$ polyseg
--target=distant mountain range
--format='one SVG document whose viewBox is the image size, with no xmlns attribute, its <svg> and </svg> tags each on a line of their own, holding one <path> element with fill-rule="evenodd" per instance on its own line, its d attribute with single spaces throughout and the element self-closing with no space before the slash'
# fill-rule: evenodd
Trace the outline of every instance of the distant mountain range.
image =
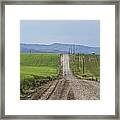
<svg viewBox="0 0 120 120">
<path fill-rule="evenodd" d="M 22 52 L 29 53 L 27 52 L 38 53 L 68 53 L 70 52 L 75 53 L 79 53 L 90 54 L 94 52 L 96 54 L 100 54 L 100 48 L 98 47 L 91 47 L 82 45 L 66 44 L 56 43 L 48 45 L 38 44 L 27 44 L 21 43 L 20 46 L 20 51 Z"/>
</svg>

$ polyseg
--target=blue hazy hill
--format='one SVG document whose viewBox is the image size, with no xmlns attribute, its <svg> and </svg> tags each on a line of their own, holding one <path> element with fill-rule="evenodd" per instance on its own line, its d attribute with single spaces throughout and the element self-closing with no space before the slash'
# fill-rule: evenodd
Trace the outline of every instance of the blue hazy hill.
<svg viewBox="0 0 120 120">
<path fill-rule="evenodd" d="M 20 46 L 20 50 L 21 52 L 25 52 L 26 53 L 31 51 L 33 53 L 69 53 L 71 51 L 77 53 L 91 54 L 93 52 L 97 54 L 100 54 L 100 48 L 98 47 L 91 47 L 82 45 L 66 44 L 56 43 L 48 45 L 40 44 L 27 44 L 21 43 Z"/>
</svg>

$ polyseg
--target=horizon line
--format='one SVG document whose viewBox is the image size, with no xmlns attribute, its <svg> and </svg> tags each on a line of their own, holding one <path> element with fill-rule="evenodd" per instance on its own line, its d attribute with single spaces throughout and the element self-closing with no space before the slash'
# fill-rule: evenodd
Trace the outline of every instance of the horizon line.
<svg viewBox="0 0 120 120">
<path fill-rule="evenodd" d="M 79 45 L 89 47 L 95 47 L 100 48 L 100 46 L 91 46 L 80 44 L 68 43 L 61 43 L 57 42 L 49 44 L 37 43 L 28 43 L 20 42 L 20 44 L 31 44 L 35 45 L 33 44 L 43 45 L 47 45 L 58 44 L 71 45 Z"/>
</svg>

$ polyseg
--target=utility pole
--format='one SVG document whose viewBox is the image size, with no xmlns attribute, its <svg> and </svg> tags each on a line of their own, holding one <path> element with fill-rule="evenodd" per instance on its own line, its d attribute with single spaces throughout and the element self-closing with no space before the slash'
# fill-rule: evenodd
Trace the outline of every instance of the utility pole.
<svg viewBox="0 0 120 120">
<path fill-rule="evenodd" d="M 83 69 L 83 75 L 84 73 L 84 56 L 82 57 L 83 67 L 82 65 Z"/>
<path fill-rule="evenodd" d="M 70 47 L 68 53 L 69 55 L 70 53 Z"/>
<path fill-rule="evenodd" d="M 80 54 L 78 52 L 78 70 L 80 70 L 80 58 L 79 60 Z"/>
<path fill-rule="evenodd" d="M 73 54 L 72 44 L 71 47 L 71 54 Z"/>
<path fill-rule="evenodd" d="M 30 55 L 32 52 L 32 50 L 30 50 Z"/>
<path fill-rule="evenodd" d="M 73 46 L 73 58 L 75 62 L 75 43 Z"/>
<path fill-rule="evenodd" d="M 71 46 L 71 55 L 72 53 L 72 44 Z"/>
<path fill-rule="evenodd" d="M 74 55 L 75 53 L 75 43 L 73 47 L 74 47 Z"/>
</svg>

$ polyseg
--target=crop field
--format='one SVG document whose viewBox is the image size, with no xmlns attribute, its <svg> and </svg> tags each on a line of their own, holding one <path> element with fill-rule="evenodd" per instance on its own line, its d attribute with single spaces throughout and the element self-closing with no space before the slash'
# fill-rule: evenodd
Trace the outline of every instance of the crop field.
<svg viewBox="0 0 120 120">
<path fill-rule="evenodd" d="M 75 54 L 73 55 L 74 54 L 70 55 L 70 66 L 72 71 L 75 76 L 81 79 L 86 79 L 99 81 L 100 79 L 100 57 L 99 55 L 91 54 Z"/>
<path fill-rule="evenodd" d="M 59 72 L 60 59 L 60 55 L 58 54 L 53 54 L 47 53 L 49 54 L 37 54 L 25 53 L 21 53 L 20 58 L 20 79 L 22 80 L 26 80 L 41 79 L 56 79 L 59 75 L 60 70 Z"/>
</svg>

